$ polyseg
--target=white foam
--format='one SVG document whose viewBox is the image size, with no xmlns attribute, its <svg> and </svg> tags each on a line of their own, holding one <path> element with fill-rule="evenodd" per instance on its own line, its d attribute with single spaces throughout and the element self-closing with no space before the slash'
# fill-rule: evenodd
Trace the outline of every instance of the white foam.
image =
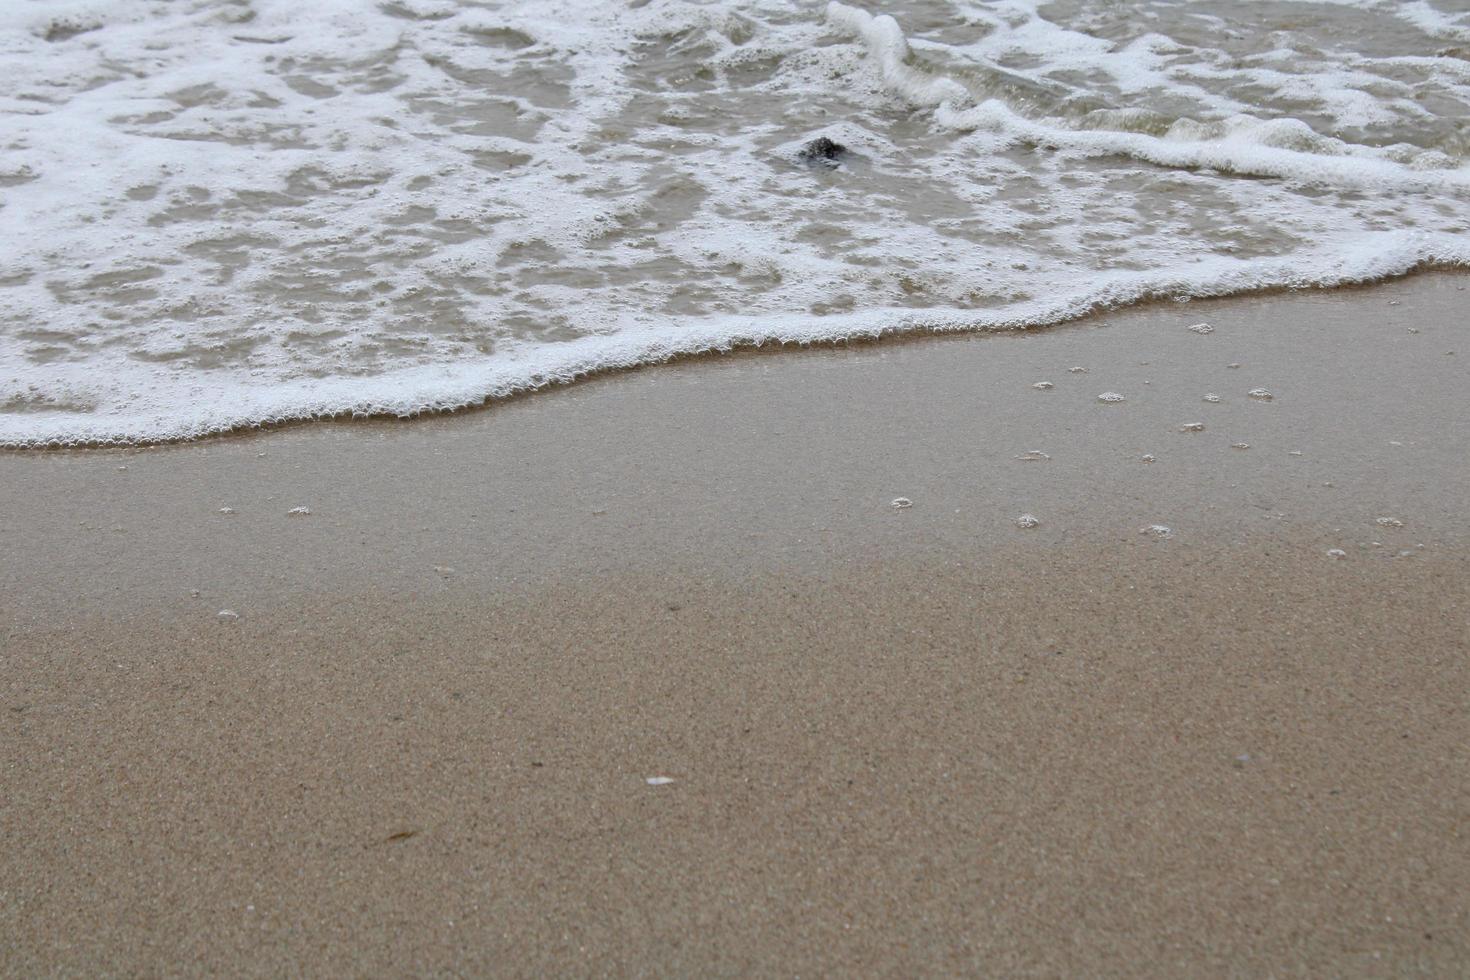
<svg viewBox="0 0 1470 980">
<path fill-rule="evenodd" d="M 444 411 L 602 371 L 747 345 L 814 342 L 908 332 L 1039 327 L 1141 300 L 1371 281 L 1429 265 L 1470 265 L 1470 210 L 1460 137 L 1419 103 L 1470 106 L 1470 69 L 1454 57 L 1425 54 L 1465 25 L 1432 5 L 1344 4 L 1342 17 L 1370 18 L 1363 52 L 1343 51 L 1310 34 L 1274 34 L 1277 50 L 1242 50 L 1223 14 L 1204 45 L 1189 14 L 1161 4 L 1141 32 L 1107 2 L 1080 0 L 1070 18 L 1030 0 L 971 5 L 937 0 L 918 15 L 770 0 L 763 4 L 533 0 L 493 9 L 426 0 L 387 3 L 254 1 L 250 20 L 231 3 L 68 0 L 0 8 L 0 70 L 16 81 L 0 102 L 0 446 L 168 440 L 298 418 Z M 848 148 L 834 168 L 803 166 L 798 149 L 822 135 Z M 1270 93 L 1259 106 L 1239 101 L 1253 87 Z"/>
</svg>

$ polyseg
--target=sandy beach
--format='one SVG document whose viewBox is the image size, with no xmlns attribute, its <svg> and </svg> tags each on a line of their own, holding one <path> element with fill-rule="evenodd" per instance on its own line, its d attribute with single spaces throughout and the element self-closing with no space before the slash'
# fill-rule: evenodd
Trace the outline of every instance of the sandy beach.
<svg viewBox="0 0 1470 980">
<path fill-rule="evenodd" d="M 1465 275 L 1428 273 L 1367 288 L 1148 305 L 1028 334 L 950 336 L 703 358 L 608 376 L 456 415 L 401 421 L 325 422 L 147 448 L 0 454 L 0 972 L 9 976 L 100 974 L 1095 975 L 1462 976 L 1470 963 L 1470 336 Z"/>
</svg>

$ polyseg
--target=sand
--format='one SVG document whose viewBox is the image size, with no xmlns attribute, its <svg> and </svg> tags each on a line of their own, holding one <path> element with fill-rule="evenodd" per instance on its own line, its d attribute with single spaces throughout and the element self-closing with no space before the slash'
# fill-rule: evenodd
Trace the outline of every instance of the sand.
<svg viewBox="0 0 1470 980">
<path fill-rule="evenodd" d="M 1470 513 L 1470 353 L 1464 276 L 1428 274 L 1367 289 L 1155 305 L 1023 336 L 965 336 L 709 358 L 607 377 L 460 415 L 405 422 L 320 423 L 175 447 L 0 455 L 0 973 L 717 974 L 1462 975 L 1470 966 Z"/>
</svg>

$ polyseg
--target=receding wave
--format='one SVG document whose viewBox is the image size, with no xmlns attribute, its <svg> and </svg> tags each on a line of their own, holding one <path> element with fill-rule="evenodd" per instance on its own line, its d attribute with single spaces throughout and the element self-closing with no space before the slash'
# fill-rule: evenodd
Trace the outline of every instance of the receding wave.
<svg viewBox="0 0 1470 980">
<path fill-rule="evenodd" d="M 17 82 L 0 100 L 8 138 L 0 146 L 0 446 L 166 441 L 290 419 L 448 410 L 601 371 L 745 345 L 822 342 L 908 331 L 1012 329 L 1049 324 L 1131 302 L 1372 281 L 1430 265 L 1470 265 L 1470 206 L 1462 120 L 1470 115 L 1470 18 L 1433 4 L 1300 4 L 1266 37 L 1231 4 L 1148 4 L 1144 19 L 1103 0 L 893 3 L 885 12 L 840 3 L 528 2 L 467 6 L 435 0 L 157 3 L 72 1 L 0 12 L 0 63 Z"/>
</svg>

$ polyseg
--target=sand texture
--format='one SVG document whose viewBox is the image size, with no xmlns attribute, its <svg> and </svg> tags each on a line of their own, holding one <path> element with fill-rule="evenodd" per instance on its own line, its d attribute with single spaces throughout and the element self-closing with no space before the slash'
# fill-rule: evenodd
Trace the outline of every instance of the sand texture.
<svg viewBox="0 0 1470 980">
<path fill-rule="evenodd" d="M 1470 969 L 1470 338 L 1464 277 L 1431 273 L 1369 289 L 1147 306 L 1032 335 L 941 338 L 695 360 L 600 379 L 458 416 L 403 422 L 325 423 L 162 448 L 0 455 L 0 970 L 10 976 L 102 974 L 1093 975 L 1460 976 Z"/>
</svg>

